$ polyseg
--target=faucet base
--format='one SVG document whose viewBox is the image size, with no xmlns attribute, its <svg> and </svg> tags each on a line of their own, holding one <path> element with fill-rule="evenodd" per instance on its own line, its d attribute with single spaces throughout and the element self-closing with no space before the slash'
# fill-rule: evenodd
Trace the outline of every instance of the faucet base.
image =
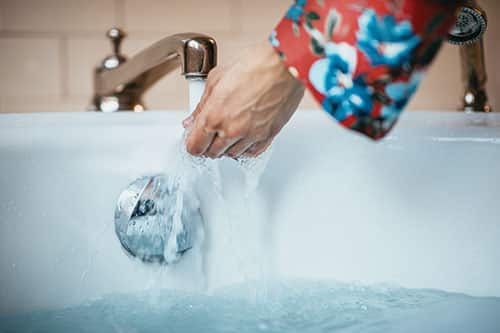
<svg viewBox="0 0 500 333">
<path fill-rule="evenodd" d="M 468 112 L 492 112 L 493 110 L 491 106 L 488 102 L 488 98 L 485 90 L 480 91 L 466 91 L 463 98 L 463 106 L 462 110 Z"/>
<path fill-rule="evenodd" d="M 139 97 L 128 93 L 123 92 L 121 93 L 117 93 L 113 95 L 105 96 L 95 95 L 92 100 L 91 106 L 89 107 L 89 111 L 111 112 L 124 111 L 141 112 L 145 110 L 144 104 Z"/>
</svg>

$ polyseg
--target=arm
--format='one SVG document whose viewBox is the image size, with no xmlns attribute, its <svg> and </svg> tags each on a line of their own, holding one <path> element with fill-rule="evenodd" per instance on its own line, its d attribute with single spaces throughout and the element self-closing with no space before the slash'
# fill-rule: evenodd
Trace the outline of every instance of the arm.
<svg viewBox="0 0 500 333">
<path fill-rule="evenodd" d="M 454 10 L 458 5 L 457 1 L 425 0 L 296 0 L 270 37 L 271 44 L 262 43 L 246 52 L 228 67 L 215 69 L 208 77 L 207 88 L 197 109 L 183 124 L 190 130 L 186 143 L 188 151 L 195 155 L 205 155 L 213 158 L 227 155 L 235 158 L 243 154 L 256 156 L 265 149 L 294 113 L 302 97 L 304 88 L 308 88 L 325 110 L 343 125 L 376 139 L 383 137 L 394 125 L 400 113 L 417 87 L 425 70 L 437 52 L 455 17 Z"/>
<path fill-rule="evenodd" d="M 272 34 L 271 42 L 291 72 L 306 85 L 316 99 L 330 115 L 346 127 L 362 133 L 374 139 L 382 138 L 393 127 L 402 111 L 417 88 L 425 71 L 438 51 L 454 20 L 459 1 L 421 0 L 386 1 L 380 0 L 358 1 L 312 0 L 297 0 Z"/>
</svg>

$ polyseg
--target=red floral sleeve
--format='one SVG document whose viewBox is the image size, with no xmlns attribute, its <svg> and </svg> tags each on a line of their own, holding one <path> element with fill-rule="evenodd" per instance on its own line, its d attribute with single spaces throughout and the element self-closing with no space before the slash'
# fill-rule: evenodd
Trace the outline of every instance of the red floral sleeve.
<svg viewBox="0 0 500 333">
<path fill-rule="evenodd" d="M 280 55 L 292 74 L 303 82 L 326 111 L 343 125 L 376 139 L 383 137 L 395 124 L 400 114 L 417 88 L 424 72 L 438 51 L 443 40 L 455 19 L 455 11 L 460 1 L 416 0 L 296 0 L 271 35 L 270 41 Z"/>
</svg>

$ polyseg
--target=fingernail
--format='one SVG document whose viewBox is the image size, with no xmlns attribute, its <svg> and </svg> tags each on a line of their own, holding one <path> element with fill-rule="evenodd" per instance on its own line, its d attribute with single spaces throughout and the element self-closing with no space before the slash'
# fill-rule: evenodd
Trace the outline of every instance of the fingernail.
<svg viewBox="0 0 500 333">
<path fill-rule="evenodd" d="M 191 114 L 188 118 L 184 119 L 182 123 L 184 128 L 188 128 L 191 127 L 194 121 L 194 118 Z"/>
</svg>

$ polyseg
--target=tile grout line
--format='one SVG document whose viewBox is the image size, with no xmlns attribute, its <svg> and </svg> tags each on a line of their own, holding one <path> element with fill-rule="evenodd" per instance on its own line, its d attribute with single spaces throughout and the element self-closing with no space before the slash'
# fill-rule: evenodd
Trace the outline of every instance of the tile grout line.
<svg viewBox="0 0 500 333">
<path fill-rule="evenodd" d="M 69 80 L 69 70 L 68 65 L 69 67 L 68 50 L 68 38 L 65 34 L 59 37 L 59 41 L 60 71 L 60 82 L 61 96 L 63 99 L 68 97 L 69 93 L 69 86 L 68 88 Z"/>
<path fill-rule="evenodd" d="M 69 34 L 74 37 L 85 38 L 93 38 L 101 36 L 103 34 L 102 30 L 87 30 L 89 31 L 81 30 L 70 31 L 52 30 L 2 30 L 0 33 L 0 38 L 59 38 L 63 34 Z"/>
</svg>

